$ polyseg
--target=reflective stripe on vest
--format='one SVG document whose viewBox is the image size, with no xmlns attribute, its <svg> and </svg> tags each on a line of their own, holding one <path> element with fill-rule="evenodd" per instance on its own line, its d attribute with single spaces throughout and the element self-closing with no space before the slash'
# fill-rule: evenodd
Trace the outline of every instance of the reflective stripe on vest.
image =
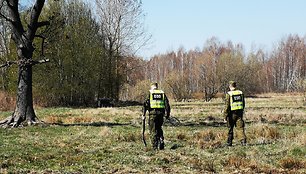
<svg viewBox="0 0 306 174">
<path fill-rule="evenodd" d="M 236 91 L 229 91 L 228 93 L 230 97 L 230 103 L 231 109 L 232 111 L 236 110 L 240 110 L 244 109 L 243 96 L 243 95 L 242 91 L 238 90 L 234 90 Z"/>
<path fill-rule="evenodd" d="M 165 96 L 163 91 L 161 90 L 150 90 L 150 108 L 155 109 L 161 108 L 165 108 Z"/>
</svg>

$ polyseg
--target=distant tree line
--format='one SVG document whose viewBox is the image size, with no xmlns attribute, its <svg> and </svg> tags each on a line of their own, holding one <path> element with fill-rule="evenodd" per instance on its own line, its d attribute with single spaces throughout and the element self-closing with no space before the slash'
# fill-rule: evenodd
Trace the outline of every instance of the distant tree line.
<svg viewBox="0 0 306 174">
<path fill-rule="evenodd" d="M 149 41 L 150 37 L 145 31 L 143 23 L 144 18 L 141 1 L 129 0 L 95 0 L 95 9 L 81 0 L 66 0 L 64 1 L 48 1 L 45 5 L 41 17 L 51 22 L 49 26 L 39 31 L 41 39 L 35 39 L 35 46 L 41 48 L 34 51 L 35 57 L 42 56 L 51 60 L 50 62 L 33 68 L 33 92 L 35 103 L 46 106 L 90 106 L 95 104 L 98 98 L 112 98 L 116 100 L 133 100 L 142 101 L 151 81 L 157 81 L 173 99 L 180 100 L 194 98 L 199 98 L 209 101 L 215 94 L 225 92 L 229 80 L 236 80 L 241 88 L 248 94 L 271 92 L 296 92 L 305 90 L 306 47 L 305 38 L 297 35 L 290 35 L 284 38 L 275 46 L 271 52 L 266 52 L 262 49 L 255 49 L 247 54 L 242 44 L 235 44 L 231 42 L 221 43 L 215 36 L 207 40 L 202 49 L 186 50 L 182 47 L 176 51 L 157 55 L 148 60 L 141 59 L 134 54 Z M 10 36 L 11 31 L 4 20 L 0 18 L 0 64 L 17 58 Z M 17 73 L 13 67 L 0 69 L 0 90 L 9 93 L 15 93 Z M 25 7 L 23 18 L 27 18 L 27 11 Z"/>
<path fill-rule="evenodd" d="M 222 43 L 215 37 L 208 40 L 202 49 L 198 49 L 186 51 L 183 47 L 176 51 L 161 55 L 156 55 L 147 62 L 144 69 L 145 79 L 153 81 L 157 81 L 162 84 L 171 93 L 173 98 L 179 100 L 193 98 L 200 95 L 200 97 L 208 101 L 217 93 L 224 93 L 227 89 L 228 80 L 234 80 L 239 83 L 239 87 L 245 91 L 249 95 L 258 93 L 275 92 L 300 92 L 305 90 L 306 74 L 305 75 L 306 63 L 306 47 L 305 38 L 294 35 L 289 35 L 281 40 L 274 48 L 271 52 L 264 52 L 263 49 L 256 49 L 247 54 L 246 53 L 242 44 L 233 44 L 232 42 Z"/>
</svg>

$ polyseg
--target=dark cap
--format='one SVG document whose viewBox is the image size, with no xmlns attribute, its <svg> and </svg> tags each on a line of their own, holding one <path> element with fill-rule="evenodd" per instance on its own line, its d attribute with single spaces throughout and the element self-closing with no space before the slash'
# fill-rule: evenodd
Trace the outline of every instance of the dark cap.
<svg viewBox="0 0 306 174">
<path fill-rule="evenodd" d="M 158 83 L 156 82 L 152 82 L 151 85 L 152 86 L 158 87 Z"/>
<path fill-rule="evenodd" d="M 235 81 L 229 81 L 229 85 L 233 87 L 237 87 L 235 86 L 237 85 Z"/>
</svg>

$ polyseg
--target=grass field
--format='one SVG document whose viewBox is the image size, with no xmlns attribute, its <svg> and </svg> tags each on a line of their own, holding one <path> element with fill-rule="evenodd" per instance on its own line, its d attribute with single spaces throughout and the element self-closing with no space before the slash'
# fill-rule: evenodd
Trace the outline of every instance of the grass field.
<svg viewBox="0 0 306 174">
<path fill-rule="evenodd" d="M 227 136 L 227 128 L 223 122 L 222 113 L 223 103 L 221 99 L 214 99 L 210 102 L 187 102 L 171 103 L 172 109 L 172 115 L 180 120 L 181 124 L 176 126 L 166 123 L 164 129 L 166 149 L 162 151 L 155 151 L 144 147 L 141 137 L 141 107 L 105 108 L 86 108 L 82 109 L 64 108 L 37 108 L 36 112 L 39 118 L 47 124 L 10 129 L 0 129 L 0 173 L 130 173 L 306 173 L 306 109 L 303 105 L 303 97 L 298 94 L 266 94 L 246 99 L 247 105 L 245 115 L 248 146 L 240 146 L 236 138 L 233 147 L 224 146 Z M 4 118 L 12 113 L 6 112 L 0 112 L 0 118 Z M 147 132 L 146 139 L 149 144 L 149 136 Z"/>
</svg>

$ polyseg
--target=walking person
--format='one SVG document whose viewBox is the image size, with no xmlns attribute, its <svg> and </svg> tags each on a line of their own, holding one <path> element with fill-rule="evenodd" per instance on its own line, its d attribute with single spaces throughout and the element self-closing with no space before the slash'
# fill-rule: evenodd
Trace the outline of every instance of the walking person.
<svg viewBox="0 0 306 174">
<path fill-rule="evenodd" d="M 237 85 L 235 81 L 230 81 L 229 83 L 229 87 L 230 91 L 228 91 L 226 95 L 225 102 L 224 114 L 227 125 L 229 129 L 228 134 L 227 144 L 228 146 L 232 146 L 232 142 L 234 138 L 234 127 L 238 128 L 237 129 L 237 137 L 241 139 L 240 140 L 241 145 L 246 145 L 247 141 L 246 135 L 245 132 L 245 123 L 243 119 L 243 117 L 245 106 L 245 102 L 244 95 L 242 91 L 237 89 Z"/>
<path fill-rule="evenodd" d="M 166 95 L 162 90 L 158 89 L 158 84 L 156 83 L 152 83 L 151 85 L 151 89 L 149 90 L 149 94 L 145 100 L 144 102 L 143 109 L 143 119 L 145 119 L 146 111 L 149 111 L 149 126 L 150 138 L 152 145 L 153 149 L 157 150 L 158 149 L 163 150 L 165 145 L 164 142 L 164 137 L 162 127 L 164 119 L 164 116 L 168 119 L 170 115 L 170 108 L 169 101 Z"/>
</svg>

